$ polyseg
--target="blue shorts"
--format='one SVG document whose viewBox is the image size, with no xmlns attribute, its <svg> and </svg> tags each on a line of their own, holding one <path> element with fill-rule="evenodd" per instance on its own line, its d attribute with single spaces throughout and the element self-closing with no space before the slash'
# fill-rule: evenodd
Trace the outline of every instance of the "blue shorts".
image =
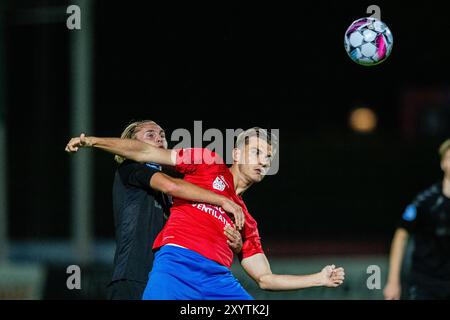
<svg viewBox="0 0 450 320">
<path fill-rule="evenodd" d="M 254 300 L 244 289 L 228 268 L 217 263 L 191 250 L 179 247 L 169 245 L 165 245 L 158 250 L 155 254 L 153 266 L 152 270 L 149 274 L 149 279 L 142 298 L 144 300 Z"/>
</svg>

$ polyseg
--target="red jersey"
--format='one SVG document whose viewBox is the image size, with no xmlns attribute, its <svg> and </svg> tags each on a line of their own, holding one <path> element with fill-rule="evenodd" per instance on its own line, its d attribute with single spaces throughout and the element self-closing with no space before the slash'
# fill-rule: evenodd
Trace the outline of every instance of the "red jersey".
<svg viewBox="0 0 450 320">
<path fill-rule="evenodd" d="M 223 230 L 226 224 L 234 225 L 228 215 L 222 208 L 202 203 L 195 203 L 186 200 L 174 198 L 170 216 L 164 227 L 155 240 L 153 250 L 169 243 L 179 245 L 196 252 L 229 268 L 232 266 L 233 252 L 227 244 L 227 238 Z M 245 223 L 241 233 L 243 245 L 239 258 L 243 259 L 258 253 L 263 253 L 259 234 L 256 222 L 248 211 L 241 197 L 236 195 L 232 174 L 228 167 L 224 164 L 222 158 L 215 153 L 207 149 L 180 149 L 177 154 L 176 170 L 184 175 L 184 180 L 203 188 L 225 196 L 241 206 L 245 215 Z"/>
</svg>

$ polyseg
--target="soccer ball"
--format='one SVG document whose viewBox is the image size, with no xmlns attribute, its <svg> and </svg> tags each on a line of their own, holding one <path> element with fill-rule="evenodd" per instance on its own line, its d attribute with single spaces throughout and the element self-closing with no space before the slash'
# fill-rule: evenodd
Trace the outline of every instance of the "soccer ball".
<svg viewBox="0 0 450 320">
<path fill-rule="evenodd" d="M 385 23 L 375 18 L 369 17 L 356 20 L 352 23 L 345 33 L 344 43 L 345 49 L 352 60 L 361 65 L 367 66 L 371 66 L 379 64 L 387 59 L 392 51 L 393 41 L 392 33 Z"/>
</svg>

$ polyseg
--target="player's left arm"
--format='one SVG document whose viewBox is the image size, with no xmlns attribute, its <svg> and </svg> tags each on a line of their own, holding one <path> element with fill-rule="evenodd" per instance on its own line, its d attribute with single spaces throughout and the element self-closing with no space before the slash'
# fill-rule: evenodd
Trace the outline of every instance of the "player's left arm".
<svg viewBox="0 0 450 320">
<path fill-rule="evenodd" d="M 266 290 L 280 291 L 283 290 L 293 290 L 318 286 L 332 287 L 336 287 L 343 283 L 345 274 L 343 268 L 337 268 L 333 265 L 324 267 L 320 272 L 314 274 L 304 275 L 282 275 L 272 273 L 269 262 L 263 253 L 258 253 L 249 257 L 245 258 L 240 262 L 246 272 L 258 285 L 261 289 Z"/>
<path fill-rule="evenodd" d="M 154 189 L 175 197 L 192 201 L 206 203 L 222 207 L 227 212 L 234 216 L 236 228 L 231 227 L 228 223 L 224 228 L 224 234 L 228 237 L 227 242 L 232 251 L 237 254 L 241 251 L 243 244 L 241 234 L 237 229 L 242 229 L 245 219 L 244 214 L 241 207 L 228 198 L 206 189 L 200 187 L 181 179 L 171 177 L 159 171 L 158 173 L 154 174 L 150 180 L 150 186 Z"/>
<path fill-rule="evenodd" d="M 241 207 L 230 199 L 226 197 L 193 184 L 181 179 L 171 177 L 161 172 L 154 174 L 150 181 L 150 186 L 154 189 L 162 192 L 177 198 L 188 200 L 196 202 L 206 203 L 222 207 L 222 209 L 233 216 L 236 227 L 240 230 L 244 226 L 245 217 Z M 228 232 L 233 236 L 232 240 L 235 245 L 240 244 L 235 240 L 235 236 L 234 232 Z"/>
</svg>

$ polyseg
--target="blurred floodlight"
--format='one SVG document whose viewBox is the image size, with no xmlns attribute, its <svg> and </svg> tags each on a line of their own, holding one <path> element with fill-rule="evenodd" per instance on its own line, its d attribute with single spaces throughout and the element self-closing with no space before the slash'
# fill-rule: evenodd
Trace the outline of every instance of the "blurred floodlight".
<svg viewBox="0 0 450 320">
<path fill-rule="evenodd" d="M 360 133 L 369 133 L 374 131 L 377 125 L 377 117 L 374 111 L 369 108 L 357 108 L 352 110 L 350 114 L 349 120 L 349 124 L 352 129 L 353 130 Z"/>
</svg>

